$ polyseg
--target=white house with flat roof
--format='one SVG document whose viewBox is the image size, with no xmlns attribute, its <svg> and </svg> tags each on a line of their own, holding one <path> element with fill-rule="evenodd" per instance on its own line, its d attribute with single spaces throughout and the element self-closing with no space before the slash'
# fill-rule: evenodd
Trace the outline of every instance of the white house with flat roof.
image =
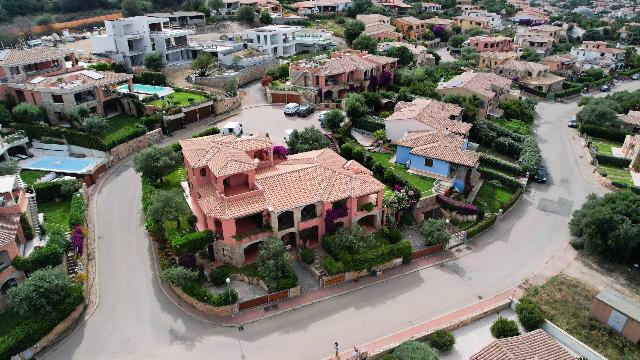
<svg viewBox="0 0 640 360">
<path fill-rule="evenodd" d="M 195 34 L 195 30 L 179 29 L 172 29 L 165 25 L 169 24 L 170 18 L 143 16 L 137 16 L 115 20 L 105 21 L 106 34 L 92 37 L 93 47 L 92 53 L 105 55 L 118 62 L 123 63 L 128 67 L 143 66 L 145 54 L 156 51 L 160 53 L 166 65 L 192 61 L 193 57 L 186 36 Z"/>
<path fill-rule="evenodd" d="M 320 51 L 330 49 L 336 46 L 332 38 L 331 34 L 327 32 L 307 31 L 298 26 L 280 25 L 270 25 L 243 31 L 242 36 L 248 47 L 259 51 L 265 55 L 272 55 L 275 57 L 290 56 L 302 51 Z"/>
</svg>

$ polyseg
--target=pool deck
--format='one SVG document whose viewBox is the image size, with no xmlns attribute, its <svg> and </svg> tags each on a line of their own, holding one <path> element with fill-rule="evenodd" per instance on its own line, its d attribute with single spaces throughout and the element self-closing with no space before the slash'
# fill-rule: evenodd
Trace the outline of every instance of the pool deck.
<svg viewBox="0 0 640 360">
<path fill-rule="evenodd" d="M 133 93 L 140 95 L 140 94 L 145 95 L 156 95 L 160 97 L 169 95 L 175 92 L 171 87 L 165 86 L 146 85 L 142 84 L 134 84 L 134 89 Z M 156 88 L 164 90 L 151 92 L 149 91 L 141 91 L 141 89 L 136 90 L 136 85 L 150 87 L 154 88 L 154 91 Z M 128 86 L 124 85 L 117 88 L 117 91 L 123 93 L 129 93 Z"/>
<path fill-rule="evenodd" d="M 41 156 L 19 161 L 18 164 L 22 169 L 48 171 L 63 174 L 70 174 L 89 175 L 93 173 L 101 166 L 107 162 L 106 158 L 89 157 L 81 158 L 58 156 Z M 62 165 L 63 163 L 68 166 L 72 166 L 78 164 L 83 165 L 82 168 L 62 168 L 55 165 Z M 86 165 L 83 163 L 89 161 Z"/>
</svg>

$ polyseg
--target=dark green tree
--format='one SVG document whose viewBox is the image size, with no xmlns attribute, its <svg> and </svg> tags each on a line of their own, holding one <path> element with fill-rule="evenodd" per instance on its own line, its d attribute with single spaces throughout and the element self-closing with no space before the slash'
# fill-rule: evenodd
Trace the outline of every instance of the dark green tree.
<svg viewBox="0 0 640 360">
<path fill-rule="evenodd" d="M 319 129 L 310 126 L 305 128 L 302 130 L 295 130 L 291 133 L 287 142 L 287 146 L 292 154 L 300 153 L 315 150 L 322 149 L 327 147 L 331 144 Z"/>
<path fill-rule="evenodd" d="M 351 20 L 346 23 L 344 27 L 344 32 L 345 40 L 347 44 L 351 45 L 353 41 L 361 35 L 365 28 L 365 24 L 361 21 L 357 20 Z"/>
<path fill-rule="evenodd" d="M 144 59 L 144 66 L 149 69 L 153 71 L 160 71 L 164 68 L 165 64 L 162 55 L 158 52 L 154 51 L 149 53 L 145 54 Z"/>
<path fill-rule="evenodd" d="M 253 7 L 248 5 L 242 5 L 239 9 L 237 15 L 237 20 L 241 22 L 250 23 L 254 23 L 255 21 L 255 11 Z"/>
<path fill-rule="evenodd" d="M 152 181 L 156 182 L 160 180 L 165 176 L 171 173 L 176 167 L 181 157 L 170 147 L 162 147 L 154 145 L 139 152 L 134 156 L 133 165 L 135 171 L 141 173 L 143 177 L 150 179 Z"/>
<path fill-rule="evenodd" d="M 412 52 L 405 46 L 400 46 L 394 47 L 389 48 L 386 52 L 387 56 L 398 58 L 398 65 L 403 66 L 407 66 L 412 64 L 414 60 L 414 56 Z"/>
</svg>

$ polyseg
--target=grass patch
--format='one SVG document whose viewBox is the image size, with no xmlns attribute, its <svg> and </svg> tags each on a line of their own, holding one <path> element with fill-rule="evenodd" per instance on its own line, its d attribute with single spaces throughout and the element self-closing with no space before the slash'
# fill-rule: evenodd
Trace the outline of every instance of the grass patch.
<svg viewBox="0 0 640 360">
<path fill-rule="evenodd" d="M 610 156 L 614 155 L 612 153 L 612 147 L 618 147 L 618 148 L 622 147 L 622 144 L 617 142 L 604 139 L 594 138 L 592 138 L 592 145 L 596 150 L 599 153 L 605 154 Z"/>
<path fill-rule="evenodd" d="M 518 159 L 517 159 L 510 157 L 498 152 L 491 148 L 484 145 L 479 145 L 477 151 L 478 152 L 483 152 L 488 154 L 502 159 L 509 162 L 516 163 L 518 162 Z"/>
<path fill-rule="evenodd" d="M 66 202 L 46 202 L 38 204 L 38 211 L 44 214 L 44 224 L 45 228 L 49 231 L 53 228 L 61 228 L 66 231 L 70 230 L 69 229 L 69 223 L 70 201 Z"/>
<path fill-rule="evenodd" d="M 19 315 L 10 309 L 8 308 L 0 312 L 0 338 L 4 336 L 10 332 L 16 325 L 20 323 L 21 319 Z"/>
<path fill-rule="evenodd" d="M 28 185 L 33 185 L 36 181 L 37 180 L 47 174 L 47 172 L 38 170 L 21 170 L 20 172 L 20 176 L 23 181 Z"/>
<path fill-rule="evenodd" d="M 179 167 L 168 175 L 163 178 L 162 182 L 157 184 L 156 188 L 164 190 L 174 189 L 176 188 L 180 189 L 181 185 L 179 184 L 183 181 L 186 181 L 185 169 L 183 167 Z"/>
<path fill-rule="evenodd" d="M 413 186 L 420 190 L 422 196 L 431 196 L 433 193 L 432 189 L 436 180 L 434 179 L 410 173 L 407 170 L 404 166 L 394 163 L 392 164 L 388 162 L 393 156 L 393 154 L 387 153 L 372 152 L 370 153 L 378 163 L 382 163 L 389 167 L 391 167 L 395 170 L 396 174 Z"/>
<path fill-rule="evenodd" d="M 101 137 L 104 143 L 108 143 L 122 136 L 122 134 L 128 133 L 130 128 L 135 124 L 139 123 L 139 119 L 129 114 L 120 114 L 113 117 L 107 119 L 109 124 L 109 128 Z"/>
<path fill-rule="evenodd" d="M 174 106 L 183 107 L 199 103 L 204 101 L 208 98 L 202 95 L 189 92 L 177 91 L 164 97 L 164 102 L 165 106 L 172 104 Z M 162 107 L 163 103 L 163 99 L 158 99 L 151 102 L 150 101 L 150 105 Z"/>
<path fill-rule="evenodd" d="M 607 173 L 607 178 L 612 181 L 616 181 L 632 186 L 634 185 L 631 175 L 629 171 L 622 168 L 612 166 L 608 165 L 598 165 L 598 170 L 600 173 L 605 172 Z"/>
<path fill-rule="evenodd" d="M 552 278 L 539 288 L 533 288 L 531 292 L 535 300 L 540 306 L 546 318 L 596 351 L 610 359 L 640 359 L 640 345 L 631 343 L 607 326 L 590 317 L 589 312 L 591 304 L 598 292 L 595 288 L 576 279 L 561 274 Z"/>
<path fill-rule="evenodd" d="M 529 135 L 531 132 L 531 127 L 529 124 L 519 120 L 511 120 L 499 118 L 491 120 L 495 123 L 501 127 L 507 130 L 517 133 L 521 135 Z"/>
<path fill-rule="evenodd" d="M 337 37 L 344 38 L 344 26 L 337 23 L 336 21 L 328 19 L 321 20 L 316 20 L 315 22 L 311 22 L 307 27 L 310 28 L 330 31 L 333 35 Z"/>
<path fill-rule="evenodd" d="M 504 188 L 497 188 L 493 185 L 487 182 L 484 182 L 476 196 L 474 203 L 479 199 L 485 202 L 488 206 L 491 212 L 497 213 L 500 208 L 505 204 L 510 201 L 514 194 L 514 193 Z"/>
</svg>

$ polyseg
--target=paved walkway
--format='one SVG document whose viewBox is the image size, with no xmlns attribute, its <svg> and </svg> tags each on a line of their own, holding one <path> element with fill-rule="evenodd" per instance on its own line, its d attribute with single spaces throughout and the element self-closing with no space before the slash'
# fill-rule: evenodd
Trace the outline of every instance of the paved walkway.
<svg viewBox="0 0 640 360">
<path fill-rule="evenodd" d="M 314 277 L 312 273 L 308 270 L 298 261 L 293 261 L 291 264 L 294 270 L 298 276 L 298 282 L 301 288 L 301 293 L 304 294 L 311 291 L 317 290 L 319 287 L 319 281 Z M 320 259 L 316 259 L 316 261 L 321 261 Z"/>
</svg>

